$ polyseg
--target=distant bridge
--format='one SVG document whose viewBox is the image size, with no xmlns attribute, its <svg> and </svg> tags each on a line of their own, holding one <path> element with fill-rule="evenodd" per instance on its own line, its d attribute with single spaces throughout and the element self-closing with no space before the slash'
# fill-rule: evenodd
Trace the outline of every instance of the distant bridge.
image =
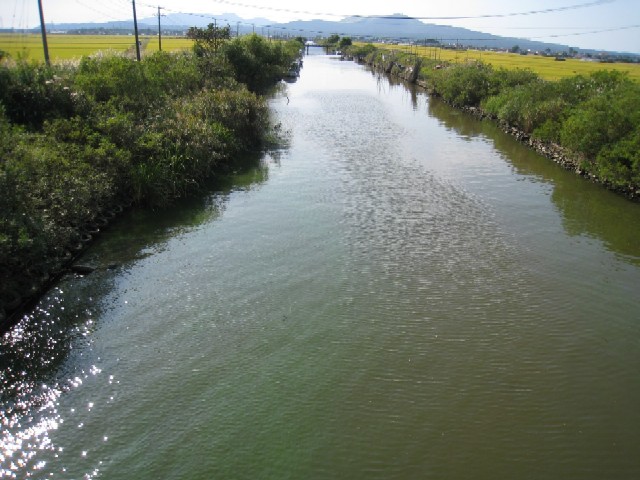
<svg viewBox="0 0 640 480">
<path fill-rule="evenodd" d="M 309 41 L 305 43 L 305 50 L 307 54 L 309 53 L 309 49 L 312 48 L 327 48 L 323 45 L 317 44 L 315 42 Z"/>
</svg>

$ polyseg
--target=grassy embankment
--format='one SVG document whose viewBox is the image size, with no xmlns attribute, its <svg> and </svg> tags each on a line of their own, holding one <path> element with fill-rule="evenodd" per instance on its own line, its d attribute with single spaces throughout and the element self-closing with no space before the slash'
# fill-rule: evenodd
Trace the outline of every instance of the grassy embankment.
<svg viewBox="0 0 640 480">
<path fill-rule="evenodd" d="M 257 36 L 248 36 L 225 43 L 219 51 L 199 55 L 189 52 L 148 54 L 139 63 L 123 55 L 101 55 L 94 58 L 84 57 L 78 62 L 54 63 L 50 68 L 41 63 L 13 62 L 0 64 L 0 252 L 0 320 L 20 304 L 20 299 L 34 293 L 49 275 L 58 273 L 82 246 L 105 223 L 103 218 L 131 202 L 159 207 L 199 187 L 204 180 L 233 168 L 245 152 L 260 149 L 269 141 L 271 129 L 266 102 L 256 92 L 271 84 L 285 72 L 301 46 L 298 42 L 270 43 Z"/>
<path fill-rule="evenodd" d="M 632 68 L 637 74 L 639 65 L 627 65 L 583 63 L 591 70 L 589 74 L 565 75 L 574 68 L 570 62 L 557 62 L 553 75 L 558 80 L 549 80 L 530 68 L 495 66 L 487 63 L 475 59 L 452 61 L 446 61 L 444 55 L 435 59 L 408 52 L 368 45 L 355 45 L 349 48 L 349 53 L 381 70 L 408 78 L 410 71 L 417 82 L 452 105 L 497 120 L 503 127 L 545 154 L 614 190 L 633 198 L 640 198 L 640 83 L 625 69 Z M 531 63 L 522 65 L 535 65 L 538 60 L 532 56 Z M 516 55 L 510 58 L 525 59 L 528 57 Z"/>
</svg>

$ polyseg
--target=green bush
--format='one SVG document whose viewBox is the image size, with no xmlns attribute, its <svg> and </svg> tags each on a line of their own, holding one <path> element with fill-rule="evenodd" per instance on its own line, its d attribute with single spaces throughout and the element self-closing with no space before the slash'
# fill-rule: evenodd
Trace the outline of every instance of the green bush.
<svg viewBox="0 0 640 480">
<path fill-rule="evenodd" d="M 128 176 L 131 180 L 131 190 L 136 201 L 159 205 L 166 204 L 176 197 L 184 195 L 191 189 L 198 188 L 202 179 L 210 177 L 217 171 L 224 171 L 242 152 L 262 147 L 268 127 L 268 109 L 263 99 L 243 89 L 231 90 L 204 90 L 194 96 L 178 98 L 167 104 L 133 141 L 129 148 L 132 158 Z"/>
<path fill-rule="evenodd" d="M 562 98 L 556 95 L 554 83 L 538 79 L 525 84 L 508 87 L 497 94 L 486 99 L 482 104 L 483 108 L 490 114 L 502 121 L 517 127 L 525 132 L 530 133 L 550 121 L 556 121 L 565 109 L 566 105 Z"/>
<path fill-rule="evenodd" d="M 444 69 L 437 70 L 434 75 L 434 88 L 436 93 L 442 96 L 445 101 L 457 107 L 478 106 L 482 100 L 496 91 L 496 87 L 492 81 L 494 77 L 490 66 L 480 63 L 457 65 L 450 66 Z"/>
<path fill-rule="evenodd" d="M 506 89 L 518 86 L 528 85 L 537 83 L 541 81 L 540 77 L 533 71 L 526 69 L 511 69 L 499 68 L 491 71 L 491 76 L 490 83 L 493 85 L 495 93 L 500 92 Z"/>
<path fill-rule="evenodd" d="M 122 56 L 115 56 L 101 57 L 84 57 L 79 66 L 74 83 L 75 87 L 95 103 L 111 103 L 117 109 L 135 112 L 139 115 L 149 111 L 162 100 L 165 93 L 164 80 L 161 75 L 152 76 L 146 71 L 146 59 L 142 62 L 136 62 Z"/>
<path fill-rule="evenodd" d="M 273 44 L 252 37 L 238 42 L 248 56 L 250 67 L 260 71 L 251 73 L 242 62 L 233 65 L 223 56 L 199 57 L 191 53 L 170 54 L 159 52 L 139 62 L 120 56 L 84 58 L 77 68 L 66 69 L 21 63 L 14 68 L 0 66 L 0 256 L 0 305 L 15 292 L 28 291 L 35 277 L 51 269 L 62 258 L 64 250 L 77 244 L 81 229 L 122 197 L 132 198 L 140 204 L 164 205 L 198 187 L 205 178 L 230 168 L 242 152 L 262 147 L 270 127 L 266 102 L 239 84 L 232 74 L 237 68 L 239 78 L 256 87 L 268 85 L 297 53 L 300 43 Z"/>
<path fill-rule="evenodd" d="M 16 67 L 0 66 L 0 102 L 4 107 L 6 116 L 12 123 L 23 125 L 35 130 L 39 129 L 45 120 L 73 115 L 74 109 L 74 104 L 70 82 L 62 69 L 58 69 L 41 64 L 22 62 L 17 62 Z"/>
<path fill-rule="evenodd" d="M 292 61 L 294 61 L 299 51 L 302 46 L 295 40 L 286 43 L 278 42 L 269 42 L 259 35 L 254 34 L 238 38 L 225 44 L 222 49 L 224 56 L 232 67 L 238 81 L 245 84 L 252 92 L 260 91 L 277 80 L 283 77 L 288 70 Z"/>
<path fill-rule="evenodd" d="M 205 81 L 196 61 L 191 53 L 177 53 L 175 54 L 159 51 L 149 56 L 145 57 L 142 63 L 143 69 L 143 73 L 148 82 L 155 85 L 152 89 L 157 96 L 167 96 L 172 97 L 188 95 L 198 91 L 204 86 Z"/>
<path fill-rule="evenodd" d="M 347 52 L 354 57 L 361 59 L 365 59 L 377 49 L 373 44 L 368 44 L 359 46 L 357 45 L 351 45 L 346 48 Z"/>
<path fill-rule="evenodd" d="M 632 187 L 640 185 L 640 130 L 636 129 L 635 131 L 631 132 L 614 145 L 610 145 L 603 147 L 599 152 L 595 164 L 595 173 L 604 180 L 618 187 Z"/>
<path fill-rule="evenodd" d="M 632 132 L 637 131 L 640 124 L 640 85 L 629 82 L 622 82 L 599 90 L 587 100 L 574 107 L 562 126 L 560 136 L 563 145 L 581 154 L 588 159 L 595 159 L 602 148 L 609 148 Z"/>
</svg>

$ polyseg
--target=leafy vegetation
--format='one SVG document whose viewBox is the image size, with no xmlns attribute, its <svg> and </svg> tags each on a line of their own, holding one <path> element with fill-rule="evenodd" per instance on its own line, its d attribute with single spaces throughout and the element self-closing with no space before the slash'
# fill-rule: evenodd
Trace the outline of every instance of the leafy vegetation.
<svg viewBox="0 0 640 480">
<path fill-rule="evenodd" d="M 327 48 L 336 50 L 340 50 L 344 49 L 353 45 L 353 42 L 351 38 L 346 36 L 341 38 L 338 34 L 331 34 L 322 44 Z"/>
<path fill-rule="evenodd" d="M 230 26 L 220 27 L 216 26 L 211 22 L 206 29 L 191 26 L 187 32 L 187 38 L 194 40 L 194 52 L 199 56 L 210 57 L 214 56 L 218 53 L 218 49 L 231 38 Z"/>
<path fill-rule="evenodd" d="M 260 91 L 277 79 L 282 77 L 288 69 L 292 60 L 296 57 L 303 45 L 297 41 L 292 41 L 287 43 L 277 42 L 265 42 L 263 38 L 255 34 L 241 37 L 233 42 L 226 44 L 223 48 L 224 55 L 230 64 L 237 79 L 248 86 L 251 91 Z"/>
<path fill-rule="evenodd" d="M 237 39 L 219 38 L 216 28 L 200 31 L 194 52 L 169 53 L 157 52 L 138 62 L 124 56 L 112 55 L 84 58 L 75 66 L 19 62 L 14 65 L 0 64 L 0 222 L 0 313 L 11 308 L 12 298 L 29 293 L 46 274 L 56 271 L 96 226 L 100 216 L 126 202 L 160 207 L 200 187 L 203 180 L 232 169 L 245 152 L 263 148 L 271 134 L 266 101 L 254 92 L 275 81 L 289 66 L 301 47 L 299 43 L 269 42 L 256 36 Z M 216 34 L 216 42 L 207 42 L 207 34 Z"/>
</svg>

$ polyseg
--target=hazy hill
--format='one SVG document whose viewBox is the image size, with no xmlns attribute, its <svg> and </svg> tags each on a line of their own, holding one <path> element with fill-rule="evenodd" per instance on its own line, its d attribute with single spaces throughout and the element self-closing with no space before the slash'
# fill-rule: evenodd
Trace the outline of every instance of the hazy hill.
<svg viewBox="0 0 640 480">
<path fill-rule="evenodd" d="M 307 36 L 338 34 L 342 36 L 360 37 L 382 39 L 400 39 L 416 41 L 431 39 L 437 40 L 444 44 L 454 44 L 471 45 L 481 47 L 510 48 L 517 44 L 521 49 L 542 50 L 549 48 L 555 51 L 568 50 L 569 45 L 553 44 L 517 38 L 502 37 L 457 27 L 424 23 L 410 17 L 394 15 L 382 18 L 360 17 L 351 17 L 338 22 L 325 21 L 319 20 L 291 22 L 277 25 L 294 31 L 307 32 Z"/>
<path fill-rule="evenodd" d="M 424 23 L 417 19 L 398 14 L 382 17 L 351 17 L 338 21 L 311 20 L 282 23 L 275 23 L 263 18 L 244 19 L 232 13 L 213 16 L 209 15 L 181 13 L 177 14 L 166 14 L 161 20 L 163 32 L 182 32 L 191 26 L 204 27 L 215 21 L 220 25 L 229 24 L 234 32 L 244 34 L 254 31 L 261 34 L 313 37 L 326 37 L 332 34 L 364 39 L 379 40 L 412 41 L 436 40 L 444 44 L 460 44 L 465 46 L 488 47 L 507 49 L 517 45 L 523 50 L 543 51 L 548 48 L 552 51 L 569 51 L 569 45 L 548 43 L 519 38 L 498 36 L 457 27 Z M 129 20 L 100 23 L 71 23 L 47 25 L 49 31 L 106 30 L 133 31 L 133 22 Z M 139 19 L 139 28 L 150 33 L 157 30 L 157 17 Z M 595 50 L 574 49 L 594 54 Z"/>
</svg>

